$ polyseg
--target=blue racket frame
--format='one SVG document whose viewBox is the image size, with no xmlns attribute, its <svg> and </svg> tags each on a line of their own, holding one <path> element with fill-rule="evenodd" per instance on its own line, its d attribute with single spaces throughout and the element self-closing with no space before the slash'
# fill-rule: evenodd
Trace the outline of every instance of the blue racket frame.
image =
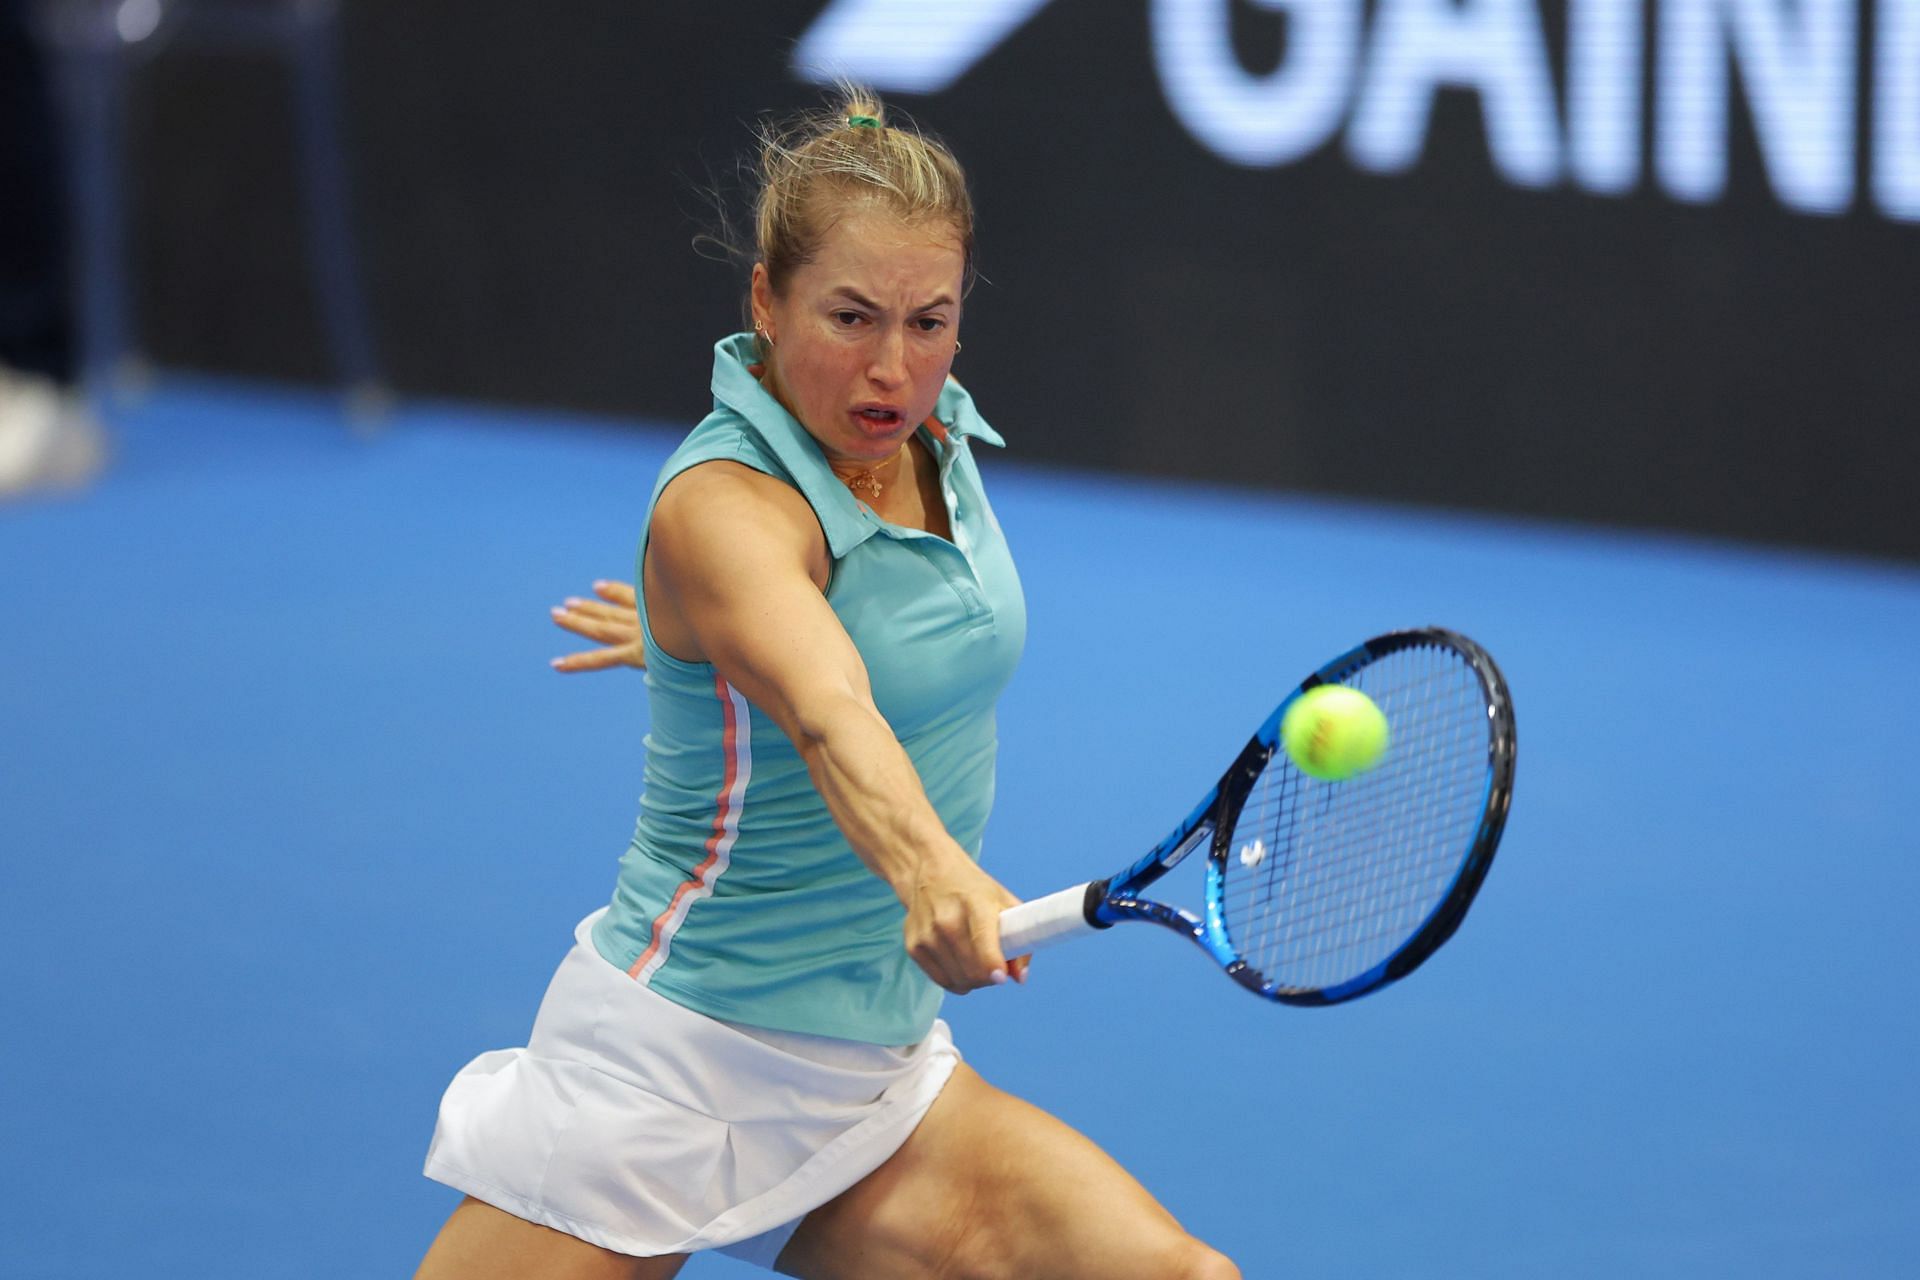
<svg viewBox="0 0 1920 1280">
<path fill-rule="evenodd" d="M 1150 921 L 1194 942 L 1247 989 L 1267 999 L 1299 1007 L 1339 1004 L 1376 991 L 1410 974 L 1455 932 L 1470 906 L 1492 862 L 1510 808 L 1517 743 L 1512 702 L 1505 680 L 1488 652 L 1466 636 L 1438 627 L 1391 632 L 1366 641 L 1322 666 L 1286 697 L 1254 734 L 1236 760 L 1190 814 L 1155 847 L 1119 875 L 1088 885 L 1084 908 L 1088 922 L 1102 928 L 1125 921 Z M 1223 906 L 1228 849 L 1234 825 L 1252 787 L 1279 746 L 1280 724 L 1293 701 L 1317 686 L 1344 682 L 1368 665 L 1391 653 L 1423 645 L 1453 649 L 1474 669 L 1487 696 L 1490 733 L 1482 818 L 1451 883 L 1433 910 L 1394 951 L 1367 972 L 1329 988 L 1289 987 L 1271 982 L 1237 953 L 1229 936 Z M 1210 824 L 1203 916 L 1144 897 L 1139 894 L 1201 847 L 1190 838 Z"/>
</svg>

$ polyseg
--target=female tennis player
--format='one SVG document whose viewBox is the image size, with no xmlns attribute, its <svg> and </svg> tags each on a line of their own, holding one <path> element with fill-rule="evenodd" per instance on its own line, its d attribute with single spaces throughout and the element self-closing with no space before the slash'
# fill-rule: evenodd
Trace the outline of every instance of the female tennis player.
<svg viewBox="0 0 1920 1280">
<path fill-rule="evenodd" d="M 616 586 L 590 627 L 611 646 L 573 667 L 645 662 L 651 711 L 642 811 L 610 904 L 582 921 L 541 1005 L 527 1047 L 484 1053 L 459 1072 L 444 1096 L 426 1173 L 466 1193 L 418 1271 L 426 1279 L 673 1277 L 694 1252 L 716 1249 L 795 1276 L 829 1278 L 965 1277 L 1234 1280 L 1234 1264 L 1186 1233 L 1118 1164 L 1065 1124 L 990 1086 L 962 1062 L 937 1011 L 942 996 L 1024 977 L 1024 960 L 1000 954 L 998 914 L 1017 899 L 975 865 L 994 783 L 995 704 L 1025 641 L 1024 598 L 971 451 L 1002 442 L 950 374 L 972 262 L 973 218 L 962 169 L 940 143 L 889 123 L 872 94 L 850 89 L 839 107 L 763 137 L 750 301 L 753 329 L 716 344 L 712 410 L 662 468 L 646 519 L 633 621 Z"/>
</svg>

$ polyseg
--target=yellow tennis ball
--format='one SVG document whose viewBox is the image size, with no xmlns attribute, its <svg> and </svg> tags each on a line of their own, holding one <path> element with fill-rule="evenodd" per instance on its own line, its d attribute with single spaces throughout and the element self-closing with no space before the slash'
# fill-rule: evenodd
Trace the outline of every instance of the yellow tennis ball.
<svg viewBox="0 0 1920 1280">
<path fill-rule="evenodd" d="M 1376 704 L 1362 691 L 1342 685 L 1320 685 L 1296 698 L 1282 719 L 1281 740 L 1289 756 L 1305 774 L 1324 781 L 1343 781 L 1376 765 L 1385 751 L 1389 740 L 1388 722 Z"/>
</svg>

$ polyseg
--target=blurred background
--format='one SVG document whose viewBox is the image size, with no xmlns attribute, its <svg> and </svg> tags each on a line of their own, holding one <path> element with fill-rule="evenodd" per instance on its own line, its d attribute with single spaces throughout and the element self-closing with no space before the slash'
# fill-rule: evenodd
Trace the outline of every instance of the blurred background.
<svg viewBox="0 0 1920 1280">
<path fill-rule="evenodd" d="M 1920 620 L 1920 0 L 740 0 L 727 6 L 334 0 L 0 0 L 0 719 L 0 1275 L 27 1277 L 408 1275 L 456 1196 L 418 1176 L 440 1088 L 467 1057 L 523 1038 L 574 921 L 606 899 L 636 806 L 646 694 L 637 674 L 555 677 L 544 659 L 573 647 L 542 612 L 598 577 L 627 577 L 654 471 L 707 407 L 711 344 L 741 325 L 742 271 L 694 243 L 745 213 L 752 128 L 851 73 L 954 146 L 976 189 L 981 263 L 957 371 L 1011 447 L 982 462 L 1029 591 L 1031 643 L 1002 711 L 1002 779 L 986 862 L 1017 893 L 1045 892 L 1155 842 L 1298 677 L 1373 631 L 1440 622 L 1485 642 L 1513 681 L 1523 750 L 1508 840 L 1469 925 L 1415 980 L 1350 1008 L 1302 1013 L 1257 1005 L 1169 938 L 1115 936 L 1045 957 L 1030 989 L 948 1002 L 961 1047 L 990 1077 L 1086 1130 L 1251 1276 L 1908 1275 L 1920 1272 L 1920 1109 L 1913 1103 L 1916 682 L 1907 661 Z M 688 1274 L 748 1274 L 710 1257 Z"/>
</svg>

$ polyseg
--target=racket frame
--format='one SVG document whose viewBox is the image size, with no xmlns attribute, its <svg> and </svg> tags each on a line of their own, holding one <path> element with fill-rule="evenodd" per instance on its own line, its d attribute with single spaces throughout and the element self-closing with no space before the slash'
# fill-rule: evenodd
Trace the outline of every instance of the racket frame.
<svg viewBox="0 0 1920 1280">
<path fill-rule="evenodd" d="M 1489 653 L 1463 634 L 1431 627 L 1391 632 L 1370 639 L 1320 667 L 1280 703 L 1198 805 L 1156 846 L 1116 876 L 1048 896 L 1066 906 L 1070 895 L 1080 894 L 1084 926 L 1102 930 L 1122 921 L 1149 921 L 1190 939 L 1250 991 L 1267 999 L 1298 1006 L 1323 1006 L 1342 1003 L 1377 990 L 1412 973 L 1457 930 L 1489 870 L 1510 808 L 1517 743 L 1512 703 L 1504 678 Z M 1489 733 L 1487 782 L 1479 825 L 1451 883 L 1427 918 L 1394 951 L 1366 972 L 1328 988 L 1289 987 L 1273 983 L 1238 954 L 1227 933 L 1224 891 L 1232 832 L 1255 782 L 1280 744 L 1278 728 L 1295 699 L 1319 685 L 1342 683 L 1368 665 L 1392 653 L 1424 645 L 1450 648 L 1473 668 L 1488 699 Z M 1143 896 L 1142 892 L 1202 846 L 1208 847 L 1203 916 Z M 1080 930 L 1079 925 L 1051 929 L 1044 941 Z M 1193 841 L 1194 834 L 1210 826 L 1206 839 Z"/>
</svg>

